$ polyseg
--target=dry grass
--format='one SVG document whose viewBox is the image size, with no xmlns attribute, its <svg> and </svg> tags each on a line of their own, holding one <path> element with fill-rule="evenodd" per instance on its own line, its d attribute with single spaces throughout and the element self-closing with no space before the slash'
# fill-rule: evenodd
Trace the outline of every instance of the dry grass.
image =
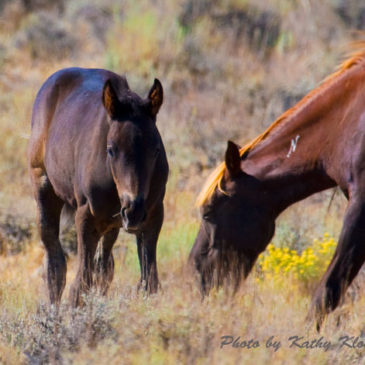
<svg viewBox="0 0 365 365">
<path fill-rule="evenodd" d="M 0 3 L 0 360 L 0 364 L 42 363 L 83 364 L 174 364 L 179 363 L 200 364 L 263 363 L 286 364 L 358 363 L 364 361 L 364 348 L 353 349 L 339 346 L 340 335 L 359 336 L 364 332 L 364 283 L 360 276 L 343 306 L 330 316 L 319 336 L 305 320 L 311 297 L 289 280 L 282 287 L 270 281 L 257 280 L 254 272 L 234 298 L 221 289 L 202 302 L 194 279 L 189 276 L 185 266 L 198 226 L 198 213 L 193 206 L 195 198 L 209 172 L 222 158 L 228 138 L 243 145 L 258 134 L 334 69 L 348 40 L 355 38 L 352 28 L 365 29 L 361 15 L 365 8 L 357 1 L 232 0 L 221 2 L 183 0 L 131 1 L 59 0 L 60 8 L 47 0 L 31 0 L 33 11 L 26 11 L 21 0 Z M 59 315 L 47 306 L 42 264 L 44 254 L 35 229 L 35 207 L 27 174 L 26 152 L 33 98 L 42 83 L 53 71 L 69 66 L 104 67 L 126 74 L 132 88 L 143 95 L 150 87 L 155 76 L 164 84 L 165 101 L 158 118 L 158 123 L 168 154 L 171 170 L 166 198 L 166 218 L 158 247 L 159 273 L 162 289 L 157 296 L 148 297 L 136 292 L 139 271 L 135 245 L 131 236 L 121 235 L 114 251 L 116 262 L 115 277 L 107 299 L 93 293 L 86 298 L 87 306 L 74 312 L 67 304 L 68 288 L 75 274 L 75 257 L 71 254 L 68 263 L 67 285 Z M 338 192 L 329 210 L 331 192 L 325 192 L 296 205 L 279 218 L 274 243 L 279 246 L 285 245 L 300 250 L 327 231 L 337 238 L 346 201 Z M 289 336 L 304 336 L 303 341 L 322 337 L 335 345 L 332 350 L 290 348 Z M 254 339 L 261 345 L 254 349 L 220 346 L 224 335 L 240 337 L 240 341 Z M 266 340 L 271 336 L 282 343 L 279 349 L 266 348 Z M 44 26 L 52 29 L 45 35 Z"/>
<path fill-rule="evenodd" d="M 160 262 L 159 267 L 163 285 L 159 295 L 147 297 L 135 292 L 135 284 L 138 274 L 127 256 L 136 254 L 128 251 L 125 265 L 121 265 L 121 251 L 117 250 L 117 268 L 114 283 L 107 298 L 100 297 L 95 293 L 87 297 L 85 308 L 72 312 L 66 300 L 58 316 L 44 305 L 45 295 L 39 266 L 43 255 L 37 244 L 32 244 L 27 251 L 14 257 L 3 258 L 2 281 L 0 287 L 1 298 L 0 333 L 1 360 L 9 365 L 22 362 L 37 363 L 138 364 L 142 363 L 161 364 L 189 363 L 194 364 L 277 363 L 357 363 L 365 354 L 365 348 L 354 349 L 342 347 L 339 338 L 344 335 L 361 336 L 363 330 L 364 300 L 360 294 L 365 286 L 360 282 L 355 301 L 348 301 L 329 318 L 320 334 L 305 320 L 310 298 L 292 283 L 279 287 L 271 282 L 261 283 L 253 274 L 234 298 L 221 291 L 215 292 L 203 302 L 192 278 L 184 274 L 183 263 Z M 290 346 L 289 336 L 302 336 L 301 344 L 306 340 L 311 342 L 322 337 L 322 342 L 329 340 L 334 347 L 325 352 L 323 348 L 303 349 Z M 222 336 L 240 337 L 239 342 L 255 339 L 260 344 L 257 348 L 237 348 L 227 345 L 221 348 Z M 280 343 L 280 349 L 266 347 L 267 340 L 272 336 Z M 74 259 L 69 264 L 68 281 L 75 273 Z"/>
</svg>

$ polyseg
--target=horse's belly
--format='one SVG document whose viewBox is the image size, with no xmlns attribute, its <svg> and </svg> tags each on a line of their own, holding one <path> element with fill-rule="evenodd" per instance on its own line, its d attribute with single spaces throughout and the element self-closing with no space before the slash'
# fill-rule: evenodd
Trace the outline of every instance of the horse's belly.
<svg viewBox="0 0 365 365">
<path fill-rule="evenodd" d="M 76 200 L 74 192 L 74 177 L 71 171 L 63 164 L 56 160 L 51 161 L 46 157 L 45 165 L 46 169 L 46 173 L 57 196 L 67 203 L 72 207 L 76 207 Z"/>
</svg>

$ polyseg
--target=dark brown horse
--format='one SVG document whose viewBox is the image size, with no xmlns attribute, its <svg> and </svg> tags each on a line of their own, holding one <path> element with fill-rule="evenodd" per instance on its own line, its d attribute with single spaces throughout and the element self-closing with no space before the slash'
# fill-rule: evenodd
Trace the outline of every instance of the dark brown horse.
<svg viewBox="0 0 365 365">
<path fill-rule="evenodd" d="M 157 292 L 158 282 L 156 259 L 156 246 L 163 219 L 163 201 L 168 173 L 168 165 L 162 141 L 156 126 L 156 117 L 163 100 L 163 90 L 159 80 L 155 81 L 146 99 L 141 98 L 129 89 L 126 79 L 106 70 L 71 68 L 58 71 L 47 80 L 39 91 L 34 104 L 29 149 L 29 164 L 33 188 L 38 208 L 40 235 L 46 251 L 48 291 L 51 303 L 59 304 L 65 284 L 66 274 L 66 261 L 59 239 L 60 214 L 63 207 L 75 209 L 75 220 L 78 242 L 78 271 L 70 293 L 72 305 L 78 305 L 81 300 L 80 295 L 87 290 L 96 282 L 105 294 L 113 277 L 114 267 L 112 249 L 121 227 L 136 236 L 141 273 L 141 283 L 148 292 Z M 100 237 L 103 237 L 99 262 L 93 262 Z"/>
<path fill-rule="evenodd" d="M 348 199 L 348 206 L 339 242 L 333 258 L 314 295 L 313 307 L 319 327 L 326 314 L 337 307 L 344 293 L 360 269 L 365 259 L 365 54 L 365 42 L 361 44 L 362 49 L 342 64 L 339 70 L 329 77 L 318 87 L 280 117 L 263 134 L 241 149 L 229 141 L 224 161 L 210 176 L 198 199 L 202 215 L 200 230 L 190 255 L 190 259 L 200 274 L 203 293 L 207 293 L 213 285 L 220 285 L 229 279 L 237 287 L 241 279 L 248 275 L 260 253 L 264 251 L 275 231 L 275 221 L 279 214 L 292 204 L 312 194 L 338 185 Z"/>
</svg>

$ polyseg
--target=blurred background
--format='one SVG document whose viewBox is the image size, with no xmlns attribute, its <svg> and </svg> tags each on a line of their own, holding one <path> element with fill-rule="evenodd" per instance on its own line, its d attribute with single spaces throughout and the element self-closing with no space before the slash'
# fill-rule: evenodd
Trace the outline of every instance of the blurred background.
<svg viewBox="0 0 365 365">
<path fill-rule="evenodd" d="M 358 0 L 241 0 L 201 1 L 185 0 L 122 1 L 18 0 L 0 0 L 0 123 L 1 127 L 0 152 L 0 235 L 12 236 L 15 241 L 29 238 L 31 234 L 27 227 L 34 219 L 35 205 L 31 195 L 26 163 L 26 147 L 30 129 L 31 109 L 37 91 L 48 76 L 60 68 L 72 66 L 106 68 L 127 76 L 131 88 L 145 96 L 156 76 L 162 81 L 165 92 L 165 101 L 158 118 L 158 123 L 168 154 L 171 170 L 167 201 L 170 218 L 176 222 L 180 211 L 196 218 L 197 214 L 193 201 L 209 171 L 222 160 L 227 140 L 231 139 L 242 145 L 261 132 L 281 114 L 314 87 L 340 63 L 349 42 L 362 36 L 359 31 L 365 28 L 365 2 Z M 299 208 L 301 212 L 307 209 L 305 224 L 300 220 L 301 227 L 295 227 L 298 221 L 293 207 L 294 219 L 284 222 L 289 234 L 299 236 L 307 234 L 318 235 L 326 223 L 335 235 L 339 224 L 322 221 L 328 217 L 322 209 L 312 222 L 311 215 L 325 204 L 327 209 L 331 194 L 327 192 L 314 198 Z M 344 203 L 338 192 L 330 216 L 335 216 Z M 187 207 L 179 208 L 176 201 L 186 202 Z"/>
<path fill-rule="evenodd" d="M 54 342 L 44 343 L 43 327 L 27 317 L 29 313 L 35 313 L 40 301 L 46 301 L 41 269 L 43 254 L 35 224 L 36 212 L 27 170 L 26 153 L 29 135 L 32 105 L 37 92 L 46 78 L 58 69 L 72 66 L 105 68 L 126 75 L 131 89 L 145 97 L 156 76 L 164 86 L 165 99 L 157 121 L 167 152 L 170 166 L 170 174 L 165 202 L 166 216 L 158 247 L 158 261 L 161 282 L 169 288 L 180 278 L 198 228 L 199 213 L 195 205 L 195 199 L 207 175 L 223 158 L 228 138 L 242 145 L 263 131 L 284 111 L 291 107 L 335 69 L 348 50 L 349 41 L 364 39 L 365 19 L 365 2 L 361 0 L 149 0 L 102 0 L 0 0 L 0 276 L 0 329 L 5 334 L 2 341 L 0 335 L 0 354 L 10 347 L 16 349 L 8 355 L 17 363 L 19 354 L 27 347 L 19 338 L 34 339 L 35 350 L 30 351 L 32 361 L 48 361 L 49 348 L 57 347 Z M 316 195 L 291 207 L 279 219 L 273 243 L 275 247 L 294 250 L 300 254 L 318 237 L 338 237 L 346 203 L 340 191 L 332 190 Z M 139 277 L 139 269 L 133 237 L 122 233 L 115 248 L 117 280 L 112 288 L 115 293 L 134 287 Z M 70 258 L 70 276 L 74 275 L 75 236 L 72 230 L 64 232 L 62 242 Z M 166 298 L 171 305 L 171 322 L 185 328 L 174 316 L 185 303 L 192 305 L 184 292 L 176 295 L 179 299 Z M 210 328 L 199 308 L 195 320 L 210 345 L 216 327 Z M 153 325 L 158 345 L 172 327 L 147 316 Z M 198 347 L 186 337 L 195 355 L 172 358 L 190 362 L 204 350 L 201 342 Z M 289 327 L 295 318 L 284 311 L 273 327 L 279 329 L 284 320 Z M 147 322 L 139 322 L 135 313 L 135 334 L 148 327 Z M 149 306 L 137 301 L 133 306 L 141 313 Z M 225 306 L 218 301 L 208 316 L 220 311 Z M 164 306 L 156 308 L 156 318 L 165 318 Z M 296 309 L 301 308 L 303 297 L 298 296 Z M 245 311 L 258 307 L 255 299 Z M 289 303 L 292 299 L 290 290 L 283 303 Z M 37 312 L 47 323 L 49 314 Z M 126 335 L 117 321 L 120 338 Z M 271 308 L 262 317 L 272 318 Z M 182 337 L 175 337 L 177 349 Z M 73 351 L 72 345 L 65 345 L 68 351 Z M 304 299 L 306 305 L 309 297 L 307 292 Z M 237 305 L 248 304 L 242 299 Z M 232 324 L 229 331 L 239 328 Z M 76 339 L 79 334 L 70 330 Z M 189 321 L 187 327 L 196 325 Z M 80 333 L 85 329 L 79 325 Z"/>
</svg>

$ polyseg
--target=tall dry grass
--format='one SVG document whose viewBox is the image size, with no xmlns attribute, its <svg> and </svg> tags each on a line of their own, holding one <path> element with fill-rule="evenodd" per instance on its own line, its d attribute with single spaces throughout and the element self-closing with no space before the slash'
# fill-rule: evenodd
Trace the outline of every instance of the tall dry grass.
<svg viewBox="0 0 365 365">
<path fill-rule="evenodd" d="M 330 316 L 319 335 L 305 319 L 311 296 L 289 279 L 282 287 L 268 280 L 257 280 L 259 273 L 254 272 L 234 298 L 221 289 L 202 301 L 194 279 L 186 273 L 186 261 L 198 227 L 198 213 L 194 207 L 194 199 L 208 173 L 222 159 L 227 138 L 243 144 L 267 127 L 280 113 L 290 107 L 329 73 L 339 61 L 345 44 L 356 36 L 351 30 L 364 28 L 364 6 L 358 1 L 233 0 L 214 2 L 204 1 L 107 1 L 33 0 L 27 1 L 13 0 L 0 3 L 0 364 L 31 363 L 159 364 L 304 363 L 358 363 L 364 360 L 364 349 L 341 346 L 339 339 L 343 335 L 360 336 L 364 332 L 363 285 L 361 277 L 357 280 L 343 306 Z M 165 101 L 158 118 L 158 125 L 167 149 L 171 169 L 165 202 L 166 216 L 158 247 L 158 265 L 162 289 L 157 296 L 146 297 L 135 290 L 139 272 L 134 238 L 122 233 L 115 248 L 116 273 L 109 295 L 105 298 L 93 293 L 86 298 L 87 306 L 75 311 L 67 306 L 67 290 L 75 274 L 75 257 L 69 254 L 67 284 L 59 316 L 47 306 L 45 287 L 43 280 L 43 252 L 35 227 L 35 207 L 27 174 L 26 152 L 33 98 L 42 83 L 54 71 L 68 66 L 103 67 L 126 74 L 132 89 L 145 94 L 156 76 L 163 82 L 165 93 Z M 331 192 L 326 192 L 301 202 L 279 217 L 274 244 L 300 250 L 327 231 L 337 237 L 346 202 L 339 192 L 331 204 Z M 329 350 L 290 347 L 289 336 L 303 336 L 303 341 L 323 338 L 335 346 Z M 239 342 L 255 339 L 260 343 L 258 348 L 236 348 L 228 345 L 221 348 L 222 336 L 240 337 Z M 282 345 L 277 351 L 265 346 L 270 335 Z"/>
</svg>

